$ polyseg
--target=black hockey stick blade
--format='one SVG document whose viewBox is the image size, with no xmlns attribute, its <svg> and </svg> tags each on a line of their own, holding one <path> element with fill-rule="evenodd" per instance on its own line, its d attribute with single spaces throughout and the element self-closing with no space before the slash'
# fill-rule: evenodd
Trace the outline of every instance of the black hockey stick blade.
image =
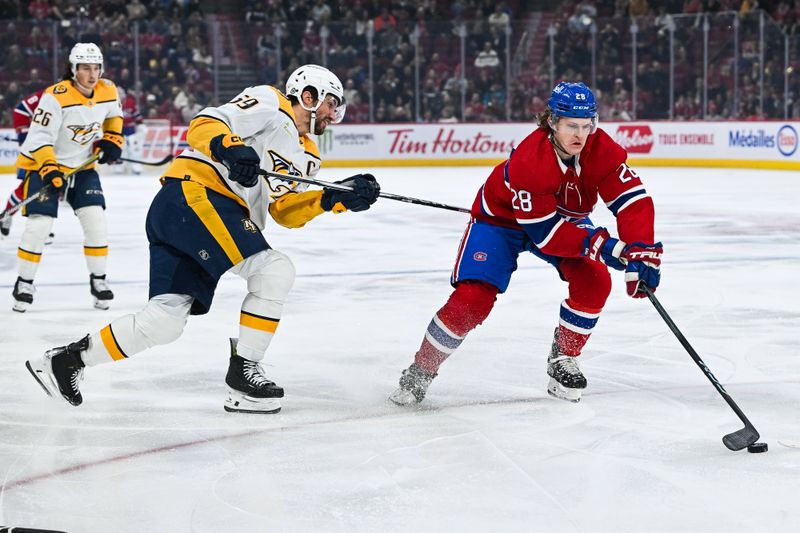
<svg viewBox="0 0 800 533">
<path fill-rule="evenodd" d="M 750 426 L 746 425 L 745 427 L 735 432 L 725 435 L 722 439 L 725 446 L 732 451 L 738 451 L 744 449 L 758 441 L 760 436 L 757 430 L 751 425 Z"/>
<path fill-rule="evenodd" d="M 642 283 L 640 288 L 647 296 L 659 314 L 687 352 L 729 406 L 744 424 L 744 428 L 724 436 L 722 440 L 725 446 L 732 451 L 738 451 L 756 442 L 760 436 L 758 432 L 729 394 L 725 388 L 714 375 L 681 332 L 656 297 L 652 290 Z"/>
<path fill-rule="evenodd" d="M 261 170 L 258 172 L 262 175 L 290 182 L 295 181 L 302 183 L 315 185 L 330 189 L 342 191 L 353 192 L 352 188 L 346 185 L 319 180 L 311 178 L 306 178 Z M 381 192 L 379 197 L 413 204 L 466 213 L 471 213 L 470 209 L 444 204 L 416 198 L 389 193 Z"/>
<path fill-rule="evenodd" d="M 159 161 L 146 161 L 128 158 L 122 157 L 118 160 L 132 163 L 145 165 L 152 166 L 160 166 L 165 164 L 171 161 L 175 157 L 171 154 L 166 156 L 166 157 Z"/>
</svg>

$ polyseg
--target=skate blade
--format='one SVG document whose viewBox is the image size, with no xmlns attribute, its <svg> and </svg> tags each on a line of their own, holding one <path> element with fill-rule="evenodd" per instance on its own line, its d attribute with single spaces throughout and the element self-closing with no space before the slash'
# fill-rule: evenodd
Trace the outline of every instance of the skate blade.
<svg viewBox="0 0 800 533">
<path fill-rule="evenodd" d="M 274 414 L 280 412 L 282 408 L 280 402 L 277 398 L 255 398 L 233 391 L 229 391 L 229 395 L 225 402 L 224 407 L 225 411 L 230 412 L 234 412 L 256 414 Z"/>
<path fill-rule="evenodd" d="M 109 303 L 107 300 L 103 300 L 95 299 L 94 303 L 94 307 L 97 309 L 104 310 L 108 310 L 110 307 Z"/>
<path fill-rule="evenodd" d="M 13 306 L 12 305 L 12 310 L 16 312 L 23 313 L 29 308 L 31 304 L 27 302 L 17 301 L 16 300 Z"/>
<path fill-rule="evenodd" d="M 29 359 L 25 364 L 27 369 L 35 380 L 49 397 L 54 397 L 53 391 L 49 388 L 48 383 L 50 383 L 50 378 L 46 370 L 42 365 L 41 362 L 34 362 L 33 365 Z"/>
<path fill-rule="evenodd" d="M 550 379 L 547 389 L 548 394 L 556 398 L 575 403 L 579 402 L 581 398 L 582 389 L 566 388 L 553 378 Z"/>
<path fill-rule="evenodd" d="M 419 403 L 416 398 L 412 393 L 401 388 L 399 388 L 391 394 L 388 398 L 389 401 L 396 405 L 400 406 L 404 406 L 415 405 Z"/>
</svg>

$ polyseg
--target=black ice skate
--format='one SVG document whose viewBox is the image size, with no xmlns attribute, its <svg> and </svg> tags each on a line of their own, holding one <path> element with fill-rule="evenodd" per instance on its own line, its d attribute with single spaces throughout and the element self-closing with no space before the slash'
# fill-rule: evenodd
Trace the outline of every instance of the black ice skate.
<svg viewBox="0 0 800 533">
<path fill-rule="evenodd" d="M 114 299 L 114 293 L 110 290 L 106 281 L 106 275 L 98 275 L 90 274 L 90 288 L 92 296 L 95 298 L 94 306 L 99 309 L 104 310 L 109 309 L 109 301 Z"/>
<path fill-rule="evenodd" d="M 15 283 L 12 294 L 15 301 L 12 310 L 22 313 L 26 311 L 28 307 L 32 304 L 35 291 L 33 280 L 28 280 L 18 277 Z"/>
<path fill-rule="evenodd" d="M 228 397 L 223 408 L 229 412 L 260 413 L 267 414 L 278 413 L 281 409 L 280 399 L 284 396 L 284 389 L 266 378 L 260 365 L 257 361 L 248 360 L 238 355 L 236 349 L 238 339 L 230 338 L 231 353 L 226 381 L 229 389 Z"/>
<path fill-rule="evenodd" d="M 12 222 L 12 217 L 13 216 L 9 215 L 3 218 L 0 218 L 0 234 L 5 237 L 9 235 Z"/>
<path fill-rule="evenodd" d="M 48 396 L 55 397 L 61 396 L 72 405 L 77 406 L 82 403 L 82 396 L 79 390 L 78 385 L 83 376 L 84 363 L 81 358 L 81 353 L 89 348 L 90 337 L 88 335 L 81 340 L 68 345 L 51 349 L 46 352 L 42 358 L 34 359 L 26 361 L 26 367 Z"/>
<path fill-rule="evenodd" d="M 411 366 L 403 371 L 399 380 L 399 387 L 389 396 L 389 400 L 398 405 L 404 406 L 419 403 L 423 400 L 432 381 L 438 374 L 429 372 L 423 369 L 414 362 Z"/>
<path fill-rule="evenodd" d="M 586 388 L 587 382 L 577 363 L 577 356 L 569 356 L 564 354 L 559 350 L 557 342 L 558 338 L 558 329 L 556 329 L 550 354 L 547 363 L 547 372 L 550 377 L 548 388 L 548 393 L 557 398 L 573 402 L 580 402 L 582 390 Z"/>
</svg>

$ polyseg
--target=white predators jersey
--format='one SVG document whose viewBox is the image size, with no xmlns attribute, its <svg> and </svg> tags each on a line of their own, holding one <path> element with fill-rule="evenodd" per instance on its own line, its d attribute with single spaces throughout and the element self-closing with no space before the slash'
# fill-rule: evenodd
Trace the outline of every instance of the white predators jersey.
<svg viewBox="0 0 800 533">
<path fill-rule="evenodd" d="M 38 170 L 43 162 L 51 158 L 42 155 L 53 149 L 58 164 L 64 167 L 75 168 L 91 157 L 94 141 L 101 138 L 103 134 L 103 125 L 106 120 L 113 117 L 123 117 L 116 86 L 110 80 L 100 79 L 97 84 L 91 97 L 86 97 L 77 90 L 71 81 L 62 81 L 49 87 L 44 91 L 40 103 L 33 116 L 28 135 L 20 149 L 17 166 L 29 170 Z"/>
<path fill-rule="evenodd" d="M 308 135 L 300 136 L 290 102 L 281 92 L 271 86 L 261 85 L 247 88 L 230 102 L 217 107 L 206 107 L 194 119 L 205 117 L 222 121 L 232 133 L 241 137 L 245 145 L 252 147 L 259 154 L 262 169 L 273 172 L 304 177 L 313 177 L 319 171 L 321 160 L 316 144 Z M 289 192 L 303 192 L 309 185 L 263 177 L 255 187 L 247 188 L 229 179 L 227 168 L 198 149 L 191 148 L 182 152 L 165 172 L 164 177 L 196 181 L 214 191 L 234 199 L 249 210 L 251 220 L 263 231 L 270 204 Z"/>
</svg>

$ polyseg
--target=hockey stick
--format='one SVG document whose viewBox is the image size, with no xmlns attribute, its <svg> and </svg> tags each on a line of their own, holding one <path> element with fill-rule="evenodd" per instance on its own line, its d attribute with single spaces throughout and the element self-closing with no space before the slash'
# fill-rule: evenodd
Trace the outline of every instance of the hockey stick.
<svg viewBox="0 0 800 533">
<path fill-rule="evenodd" d="M 50 192 L 52 185 L 49 183 L 38 191 L 18 204 L 7 209 L 0 213 L 0 221 L 12 215 L 30 203 L 36 200 L 40 197 Z M 69 186 L 69 182 L 74 175 L 83 170 L 99 159 L 100 154 L 95 154 L 83 163 L 66 174 L 62 178 L 65 183 L 64 187 L 65 189 Z"/>
<path fill-rule="evenodd" d="M 321 187 L 341 191 L 352 192 L 354 189 L 346 185 L 307 178 L 271 172 L 264 170 L 258 171 L 262 175 L 290 182 L 292 181 L 321 186 Z M 455 206 L 389 193 L 380 192 L 378 197 L 414 204 L 421 205 L 464 213 L 470 213 L 471 210 Z"/>
<path fill-rule="evenodd" d="M 54 529 L 43 529 L 26 527 L 6 526 L 0 526 L 0 533 L 66 533 L 63 531 L 57 531 Z"/>
<path fill-rule="evenodd" d="M 165 164 L 171 161 L 175 157 L 172 155 L 168 155 L 160 161 L 146 161 L 133 159 L 129 158 L 121 157 L 118 159 L 121 161 L 151 166 L 160 166 Z"/>
<path fill-rule="evenodd" d="M 668 326 L 698 366 L 739 418 L 746 425 L 742 429 L 726 435 L 721 439 L 728 449 L 735 451 L 743 449 L 756 442 L 760 437 L 759 433 L 731 397 L 723 386 L 712 373 L 708 367 L 689 343 L 669 316 L 650 288 L 642 284 L 642 289 Z"/>
</svg>

